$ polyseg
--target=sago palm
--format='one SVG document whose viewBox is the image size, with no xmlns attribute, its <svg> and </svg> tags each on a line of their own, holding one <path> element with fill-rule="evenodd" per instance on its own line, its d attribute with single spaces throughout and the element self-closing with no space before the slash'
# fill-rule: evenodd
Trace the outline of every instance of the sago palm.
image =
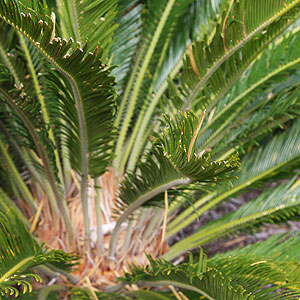
<svg viewBox="0 0 300 300">
<path fill-rule="evenodd" d="M 60 0 L 56 1 L 0 0 L 0 151 L 1 165 L 0 266 L 0 293 L 4 296 L 25 294 L 24 299 L 155 299 L 294 299 L 300 298 L 299 234 L 272 237 L 262 243 L 207 258 L 201 249 L 209 242 L 228 235 L 261 230 L 263 225 L 297 219 L 300 213 L 300 120 L 299 84 L 300 46 L 300 0 L 156 0 L 150 1 L 126 0 Z M 179 241 L 170 243 L 184 229 L 200 220 L 204 213 L 258 186 L 264 190 L 261 194 L 231 213 L 210 221 Z M 37 268 L 43 278 L 55 277 L 48 285 L 28 294 L 34 284 L 29 281 L 30 276 L 41 279 L 31 271 L 44 262 L 48 264 Z M 48 250 L 40 242 L 56 250 Z M 271 188 L 269 182 L 277 183 Z"/>
</svg>

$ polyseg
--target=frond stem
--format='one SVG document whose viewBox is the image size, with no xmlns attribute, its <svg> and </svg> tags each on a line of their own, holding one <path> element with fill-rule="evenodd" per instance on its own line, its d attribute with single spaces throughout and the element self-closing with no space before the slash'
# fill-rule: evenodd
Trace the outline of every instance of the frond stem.
<svg viewBox="0 0 300 300">
<path fill-rule="evenodd" d="M 36 207 L 34 199 L 20 175 L 15 165 L 7 151 L 1 139 L 0 140 L 0 154 L 2 151 L 2 154 L 9 169 L 13 175 L 13 179 L 17 185 L 26 202 L 29 206 L 32 213 L 36 213 Z"/>
<path fill-rule="evenodd" d="M 41 91 L 40 86 L 30 54 L 24 38 L 22 34 L 18 31 L 18 35 L 20 42 L 21 46 L 24 52 L 26 58 L 29 71 L 32 77 L 34 89 L 35 89 L 37 97 L 40 103 L 42 112 L 43 118 L 46 124 L 49 125 L 51 124 L 50 119 L 44 97 Z M 61 182 L 62 184 L 63 182 L 62 169 L 59 156 L 57 149 L 57 144 L 54 137 L 53 130 L 51 126 L 49 126 L 49 137 L 50 139 L 56 147 L 55 146 L 54 152 L 56 163 L 58 170 L 58 175 Z"/>
<path fill-rule="evenodd" d="M 71 0 L 71 11 L 73 24 L 74 28 L 75 36 L 76 40 L 82 42 L 80 32 L 78 21 L 77 11 L 76 4 L 76 0 Z"/>
<path fill-rule="evenodd" d="M 0 92 L 6 100 L 11 107 L 16 113 L 23 122 L 27 128 L 33 140 L 42 161 L 51 187 L 55 196 L 57 203 L 59 208 L 62 213 L 64 220 L 66 223 L 67 230 L 69 235 L 69 242 L 72 243 L 73 238 L 73 234 L 72 225 L 67 210 L 65 206 L 65 202 L 61 198 L 61 196 L 57 188 L 51 166 L 42 144 L 39 142 L 39 138 L 36 133 L 34 128 L 31 123 L 15 103 L 8 93 L 7 93 L 0 87 Z"/>
<path fill-rule="evenodd" d="M 188 210 L 191 214 L 193 210 L 189 208 L 178 216 L 182 222 L 178 223 L 176 219 L 177 225 L 168 231 L 166 238 L 167 239 L 175 234 L 180 230 L 185 227 L 205 212 L 227 198 L 233 195 L 256 182 L 270 175 L 276 173 L 280 169 L 291 163 L 291 162 L 297 158 L 293 158 L 292 160 L 286 161 L 271 168 L 247 180 L 228 191 L 223 193 L 219 195 L 213 200 L 209 202 L 207 202 L 213 198 L 209 195 L 199 200 L 195 203 L 195 206 L 199 207 L 199 203 L 204 206 L 197 210 L 197 216 L 192 215 L 184 220 L 184 216 L 188 215 Z M 173 246 L 176 247 L 177 243 Z M 216 195 L 215 191 L 213 194 Z M 300 152 L 298 157 L 300 157 Z M 169 256 L 169 251 L 168 254 Z"/>
<path fill-rule="evenodd" d="M 155 94 L 155 96 L 151 99 L 149 107 L 146 109 L 146 113 L 141 117 L 142 121 L 141 124 L 136 124 L 134 130 L 137 128 L 138 132 L 134 140 L 134 144 L 129 158 L 128 166 L 127 170 L 133 170 L 136 164 L 137 158 L 138 158 L 138 154 L 143 146 L 143 143 L 141 143 L 141 139 L 142 141 L 145 134 L 145 132 L 146 128 L 150 120 L 154 110 L 159 100 L 167 88 L 168 86 L 167 80 L 165 80 Z M 177 64 L 175 68 L 171 72 L 169 77 L 172 78 L 175 76 L 182 66 L 183 65 L 182 58 Z"/>
<path fill-rule="evenodd" d="M 35 258 L 33 257 L 35 256 L 30 256 L 26 258 L 21 261 L 13 267 L 0 278 L 0 283 L 1 283 L 7 279 L 11 276 L 16 272 L 30 261 Z"/>
<path fill-rule="evenodd" d="M 299 58 L 292 61 L 284 65 L 280 65 L 277 69 L 271 72 L 266 76 L 262 78 L 246 90 L 231 101 L 219 112 L 218 112 L 214 118 L 214 122 L 211 123 L 206 125 L 200 132 L 201 135 L 203 135 L 216 121 L 217 120 L 228 113 L 228 111 L 232 109 L 232 107 L 254 90 L 261 85 L 276 75 L 297 64 L 300 63 L 300 56 Z"/>
<path fill-rule="evenodd" d="M 159 282 L 147 281 L 138 281 L 139 285 L 146 286 L 158 287 L 163 286 L 176 286 L 176 287 L 192 291 L 196 292 L 200 294 L 210 300 L 218 300 L 214 298 L 213 298 L 207 294 L 207 293 L 200 289 L 192 285 L 187 284 L 178 282 L 177 281 L 167 280 L 159 280 Z"/>
<path fill-rule="evenodd" d="M 178 185 L 185 185 L 190 183 L 191 179 L 187 178 L 189 179 L 179 179 L 168 182 L 160 186 L 155 188 L 141 196 L 141 197 L 127 208 L 118 220 L 113 231 L 110 241 L 109 252 L 109 257 L 113 259 L 114 259 L 116 252 L 117 244 L 117 240 L 121 231 L 121 226 L 126 219 L 136 210 L 142 205 L 150 199 L 159 194 L 169 189 Z"/>
<path fill-rule="evenodd" d="M 0 56 L 2 59 L 4 63 L 9 70 L 13 76 L 15 80 L 15 82 L 18 88 L 22 87 L 21 86 L 21 81 L 16 70 L 15 69 L 7 56 L 7 55 L 3 47 L 0 42 Z"/>
</svg>

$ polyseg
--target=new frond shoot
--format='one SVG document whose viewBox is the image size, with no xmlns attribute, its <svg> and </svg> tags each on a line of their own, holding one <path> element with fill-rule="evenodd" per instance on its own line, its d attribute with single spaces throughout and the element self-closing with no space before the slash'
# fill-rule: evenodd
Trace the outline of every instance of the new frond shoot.
<svg viewBox="0 0 300 300">
<path fill-rule="evenodd" d="M 191 111 L 184 113 L 180 112 L 173 116 L 165 115 L 163 120 L 164 128 L 159 139 L 164 155 L 167 159 L 178 172 L 194 181 L 197 181 L 205 183 L 215 183 L 228 180 L 234 178 L 233 172 L 239 169 L 240 166 L 238 154 L 232 155 L 223 160 L 213 161 L 209 153 L 205 155 L 205 149 L 202 149 L 196 153 L 197 145 L 197 134 L 201 126 L 204 114 L 203 113 L 200 119 Z"/>
</svg>

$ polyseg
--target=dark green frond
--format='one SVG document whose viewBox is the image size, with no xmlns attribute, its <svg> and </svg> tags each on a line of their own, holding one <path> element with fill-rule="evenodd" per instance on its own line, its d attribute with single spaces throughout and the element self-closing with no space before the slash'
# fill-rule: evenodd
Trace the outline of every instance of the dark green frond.
<svg viewBox="0 0 300 300">
<path fill-rule="evenodd" d="M 62 74 L 67 78 L 72 88 L 76 106 L 79 128 L 74 128 L 77 138 L 77 148 L 76 163 L 73 167 L 78 171 L 86 175 L 87 170 L 93 176 L 98 176 L 104 172 L 110 156 L 108 152 L 110 148 L 108 144 L 112 137 L 112 122 L 114 91 L 114 79 L 109 76 L 110 70 L 100 62 L 101 53 L 101 49 L 96 48 L 94 53 L 87 53 L 87 44 L 81 50 L 79 42 L 76 45 L 74 50 L 70 49 L 74 45 L 73 40 L 62 40 L 58 37 L 51 40 L 53 22 L 40 20 L 41 16 L 31 11 L 30 15 L 27 11 L 21 13 L 17 11 L 23 9 L 14 1 L 1 0 L 0 5 L 1 10 L 0 17 L 6 22 L 20 30 Z"/>
<path fill-rule="evenodd" d="M 273 119 L 279 120 L 283 117 L 287 118 L 289 113 L 292 118 L 292 112 L 297 113 L 295 110 L 297 103 L 296 99 L 287 106 L 287 99 L 281 100 L 278 97 L 282 98 L 287 96 L 292 89 L 293 83 L 291 80 L 292 75 L 297 76 L 296 72 L 299 68 L 300 58 L 299 54 L 295 49 L 299 48 L 300 39 L 299 28 L 297 27 L 285 35 L 277 40 L 266 49 L 263 52 L 253 65 L 239 77 L 233 88 L 229 90 L 226 96 L 220 100 L 216 107 L 215 114 L 212 122 L 208 124 L 200 131 L 200 135 L 205 134 L 202 144 L 204 148 L 213 146 L 219 138 L 223 138 L 223 144 L 228 142 L 228 137 L 224 138 L 223 137 L 225 133 L 233 134 L 232 131 L 246 134 L 244 127 L 251 125 L 252 132 L 256 132 L 257 129 L 262 128 L 267 129 L 265 125 L 269 126 Z M 288 91 L 286 86 L 281 83 L 289 80 Z M 251 133 L 248 127 L 247 136 Z M 234 137 L 237 145 L 238 137 Z M 297 80 L 293 85 L 298 86 Z M 279 92 L 285 88 L 285 92 Z M 260 112 L 254 116 L 254 112 Z M 276 84 L 280 81 L 280 85 Z M 284 100 L 284 107 L 282 102 Z"/>
<path fill-rule="evenodd" d="M 140 198 L 154 190 L 158 189 L 163 186 L 170 184 L 170 183 L 178 181 L 178 185 L 183 184 L 187 181 L 183 175 L 179 174 L 165 158 L 161 150 L 153 148 L 145 157 L 145 161 L 138 164 L 136 172 L 127 172 L 120 186 L 119 198 L 121 199 L 120 205 L 124 206 L 126 204 L 127 206 L 135 202 Z M 144 205 L 149 206 L 155 205 L 162 206 L 162 195 L 152 195 Z M 159 194 L 163 193 L 164 190 L 160 190 Z M 169 191 L 172 195 L 172 190 Z"/>
<path fill-rule="evenodd" d="M 48 136 L 48 127 L 44 122 L 41 113 L 40 104 L 36 98 L 32 98 L 21 90 L 15 88 L 13 79 L 7 69 L 0 65 L 1 74 L 0 83 L 0 97 L 2 100 L 2 108 L 5 109 L 4 103 L 8 104 L 12 110 L 7 112 L 8 116 L 15 118 L 15 123 L 11 123 L 11 133 L 16 136 L 22 137 L 27 146 L 31 147 L 41 158 L 45 165 L 50 164 L 53 172 L 57 175 L 57 170 L 53 153 L 54 153 L 54 146 Z M 16 126 L 17 123 L 20 126 Z"/>
<path fill-rule="evenodd" d="M 241 230 L 254 227 L 255 225 L 258 229 L 260 224 L 278 223 L 290 220 L 300 215 L 300 194 L 299 179 L 297 182 L 295 178 L 288 183 L 285 183 L 280 185 L 274 189 L 265 191 L 257 198 L 248 203 L 245 204 L 234 212 L 226 215 L 218 220 L 209 222 L 209 223 L 201 228 L 197 233 L 198 240 L 199 244 L 203 244 L 209 241 L 237 230 Z"/>
<path fill-rule="evenodd" d="M 141 35 L 141 31 L 142 23 L 141 25 L 142 4 L 137 1 L 130 1 L 130 3 L 126 2 L 122 4 L 119 4 L 118 11 L 119 9 L 119 14 L 118 18 L 119 26 L 116 30 L 113 43 L 110 49 L 110 55 L 112 58 L 112 64 L 119 66 L 112 70 L 112 75 L 116 76 L 116 80 L 118 84 L 118 91 L 121 91 L 124 87 L 125 82 L 128 77 L 128 73 L 132 66 L 140 39 Z"/>
<path fill-rule="evenodd" d="M 185 185 L 194 181 L 201 185 L 205 185 L 228 179 L 232 177 L 231 173 L 239 168 L 239 163 L 238 159 L 235 155 L 223 161 L 211 161 L 210 157 L 198 156 L 194 153 L 198 121 L 194 113 L 191 112 L 187 113 L 177 113 L 173 119 L 165 115 L 164 127 L 161 137 L 157 136 L 154 145 L 154 149 L 149 152 L 145 157 L 145 161 L 139 164 L 136 171 L 127 173 L 120 187 L 120 198 L 122 202 L 128 204 L 133 203 L 139 198 L 148 194 L 153 196 L 157 196 L 150 191 L 159 190 L 161 194 L 163 191 L 162 186 L 168 186 L 171 194 L 177 190 L 171 190 L 176 182 L 178 186 Z M 191 155 L 189 155 L 189 147 L 191 150 Z"/>
<path fill-rule="evenodd" d="M 214 266 L 219 269 L 225 274 L 236 279 L 237 280 L 247 282 L 249 285 L 251 281 L 257 282 L 257 280 L 275 285 L 273 286 L 274 292 L 270 294 L 274 297 L 278 297 L 284 295 L 284 293 L 299 297 L 299 275 L 300 271 L 299 256 L 299 234 L 289 236 L 275 235 L 265 241 L 250 245 L 242 249 L 236 249 L 223 254 L 219 254 L 208 260 L 208 266 Z M 276 285 L 282 286 L 281 290 L 276 289 Z M 260 271 L 254 269 L 259 266 Z"/>
</svg>

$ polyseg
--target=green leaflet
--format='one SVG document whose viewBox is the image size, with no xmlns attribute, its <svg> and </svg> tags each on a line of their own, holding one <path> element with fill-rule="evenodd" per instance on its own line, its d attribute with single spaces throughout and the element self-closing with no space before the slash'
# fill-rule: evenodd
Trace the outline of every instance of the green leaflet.
<svg viewBox="0 0 300 300">
<path fill-rule="evenodd" d="M 0 294 L 4 296 L 8 294 L 18 296 L 19 290 L 15 288 L 16 284 L 23 287 L 23 293 L 31 292 L 32 288 L 30 281 L 31 277 L 35 278 L 36 281 L 41 281 L 40 277 L 31 271 L 34 266 L 49 263 L 62 269 L 68 270 L 76 264 L 77 256 L 63 252 L 62 250 L 49 250 L 43 245 L 39 245 L 28 231 L 24 224 L 18 219 L 12 210 L 8 210 L 5 216 L 1 211 L 0 216 L 0 241 L 1 245 L 0 254 Z"/>
<path fill-rule="evenodd" d="M 111 121 L 113 110 L 114 89 L 113 88 L 114 82 L 113 78 L 109 76 L 110 70 L 103 65 L 99 59 L 102 51 L 97 48 L 94 53 L 87 53 L 87 45 L 82 50 L 78 42 L 72 52 L 71 48 L 75 44 L 71 38 L 69 41 L 56 38 L 51 41 L 52 28 L 52 24 L 45 21 L 39 20 L 39 15 L 31 16 L 36 13 L 32 11 L 21 13 L 17 11 L 22 9 L 18 7 L 15 1 L 9 1 L 1 0 L 0 5 L 1 10 L 0 17 L 6 22 L 20 30 L 41 52 L 68 80 L 73 90 L 76 106 L 77 116 L 73 116 L 78 119 L 78 127 L 74 129 L 76 133 L 74 137 L 77 139 L 77 148 L 72 156 L 73 160 L 73 167 L 79 172 L 85 174 L 88 172 L 93 176 L 97 176 L 104 173 L 108 156 L 107 152 L 110 148 L 107 144 L 111 139 L 112 126 Z M 100 132 L 95 128 L 100 128 L 107 135 L 101 134 L 96 135 L 91 132 Z M 103 122 L 95 122 L 95 118 Z M 91 68 L 95 71 L 90 72 Z"/>
<path fill-rule="evenodd" d="M 234 1 L 224 8 L 221 18 L 212 38 L 197 43 L 193 48 L 193 56 L 196 64 L 191 64 L 191 58 L 187 57 L 185 63 L 186 67 L 182 76 L 182 83 L 185 87 L 186 102 L 184 105 L 184 109 L 189 107 L 197 97 L 202 88 L 208 83 L 212 86 L 215 92 L 231 81 L 225 76 L 236 73 L 241 64 L 248 64 L 252 59 L 253 52 L 257 52 L 254 57 L 258 54 L 256 49 L 263 49 L 262 45 L 267 43 L 277 36 L 280 31 L 292 22 L 293 17 L 299 15 L 299 8 L 297 0 L 292 0 L 285 2 L 278 0 L 268 0 L 261 2 L 252 0 L 248 1 L 243 0 L 241 1 Z M 291 16 L 286 18 L 279 18 L 284 15 Z M 221 67 L 226 61 L 226 66 Z"/>
<path fill-rule="evenodd" d="M 286 177 L 291 176 L 291 171 L 294 167 L 299 166 L 299 159 L 300 155 L 299 148 L 300 135 L 299 126 L 299 122 L 295 122 L 292 128 L 288 131 L 280 135 L 276 136 L 263 148 L 261 147 L 255 155 L 251 154 L 244 158 L 242 162 L 243 167 L 237 180 L 233 182 L 233 187 L 227 191 L 223 189 L 216 191 L 205 196 L 194 203 L 194 207 L 197 208 L 197 215 L 188 216 L 193 213 L 194 209 L 190 207 L 180 214 L 177 217 L 169 226 L 167 237 L 171 236 L 189 224 L 204 212 L 215 206 L 222 201 L 247 189 L 251 186 L 263 183 L 271 179 Z M 172 246 L 166 256 L 168 259 L 176 256 L 181 252 L 195 247 L 201 243 L 201 238 L 196 233 Z"/>
</svg>

